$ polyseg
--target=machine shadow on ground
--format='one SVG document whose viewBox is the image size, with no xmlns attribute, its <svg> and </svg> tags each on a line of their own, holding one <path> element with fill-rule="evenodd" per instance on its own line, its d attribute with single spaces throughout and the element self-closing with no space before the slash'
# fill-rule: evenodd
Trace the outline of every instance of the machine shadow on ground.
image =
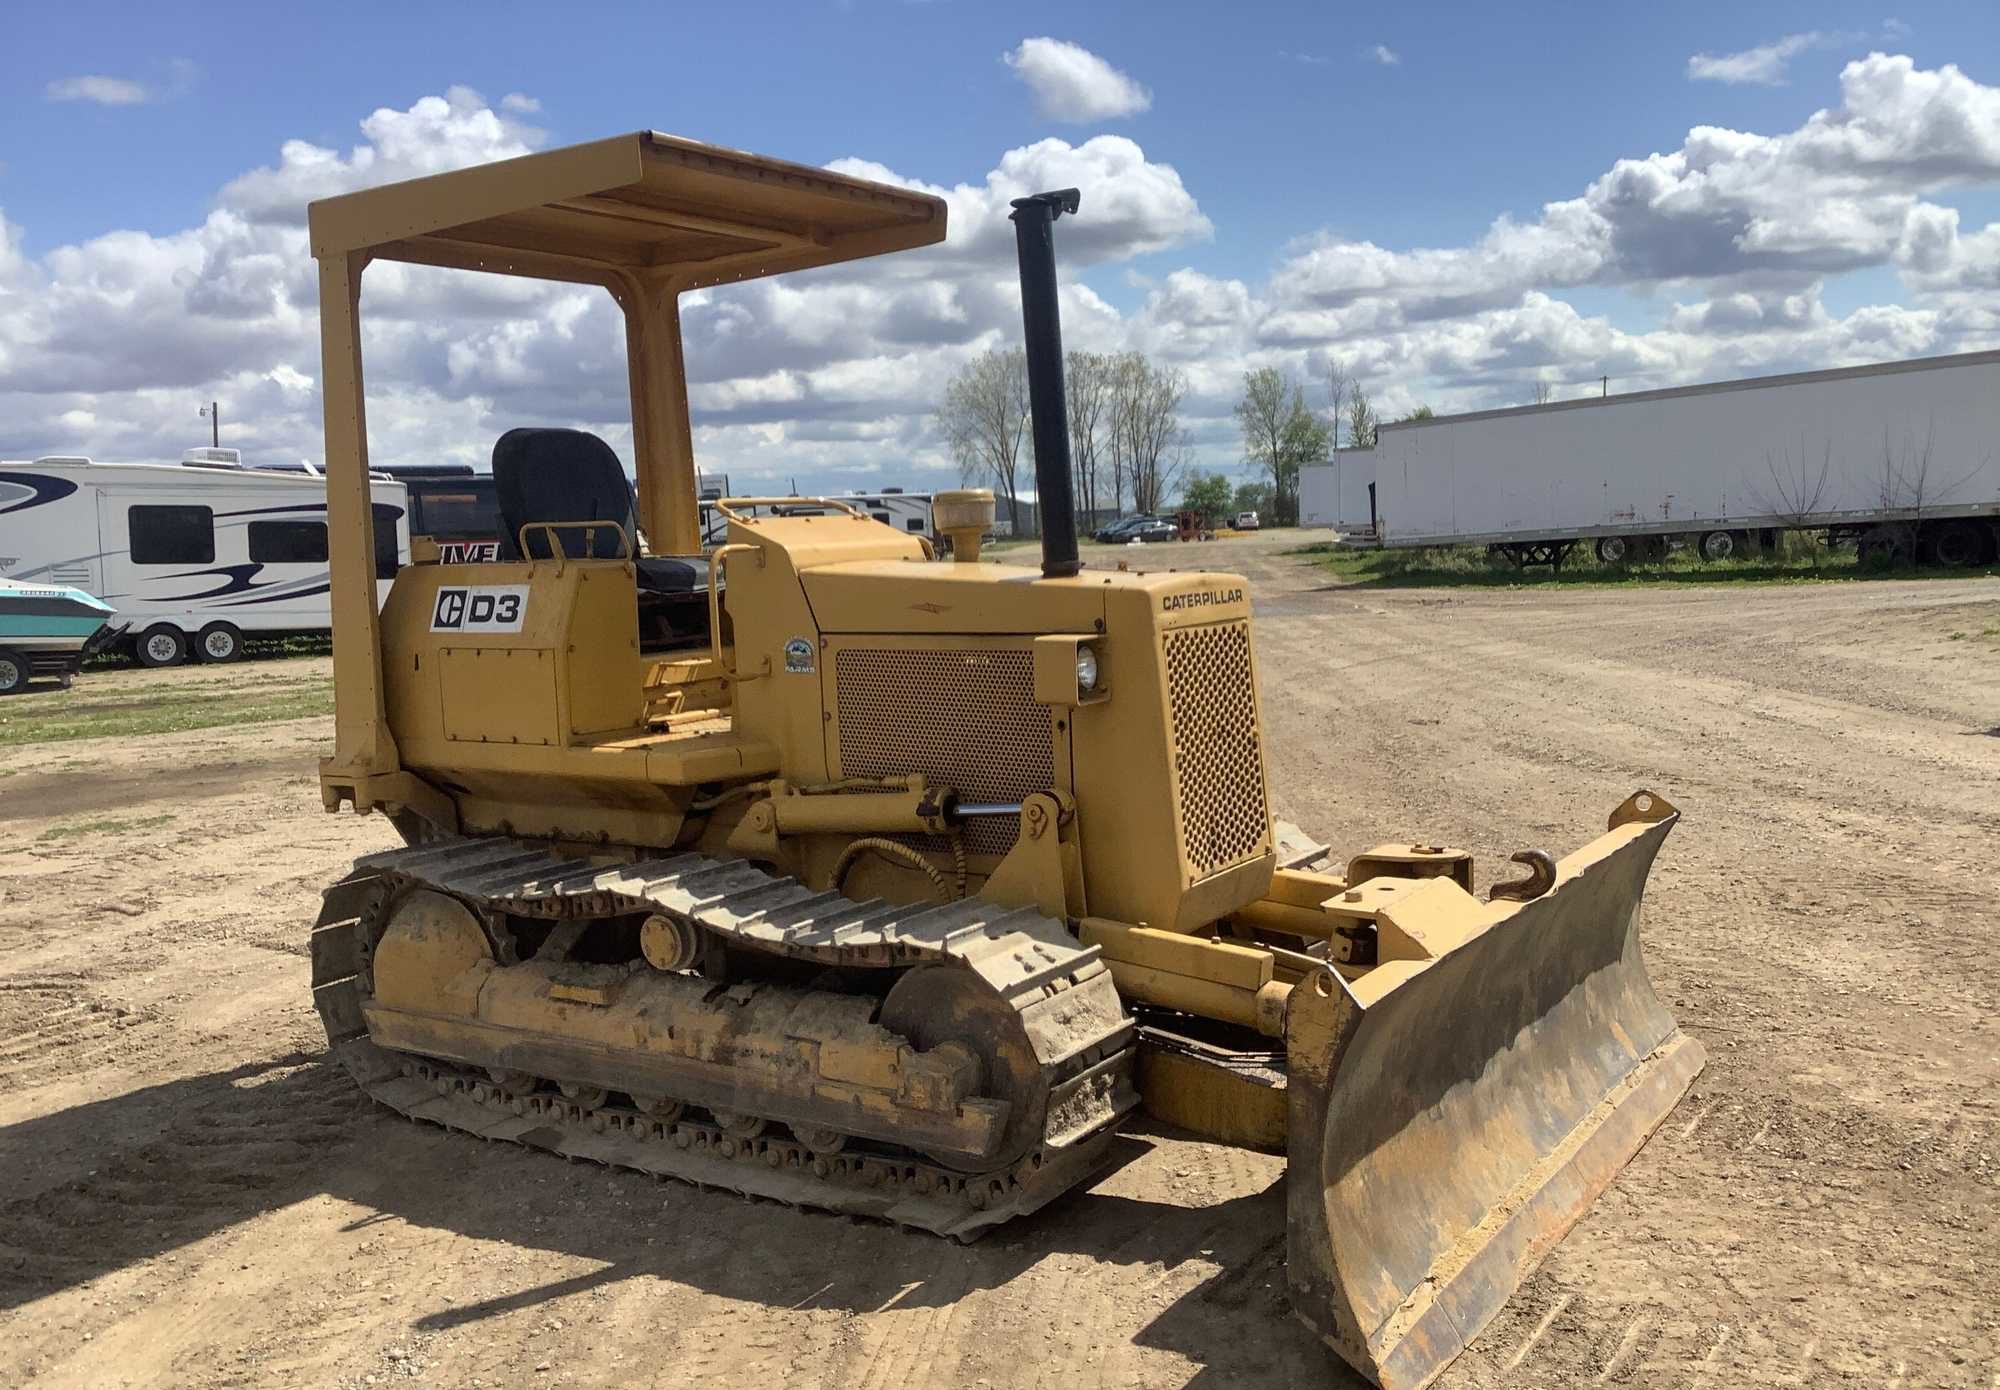
<svg viewBox="0 0 2000 1390">
<path fill-rule="evenodd" d="M 1099 1182 L 968 1245 L 867 1220 L 811 1212 L 472 1139 L 393 1117 L 358 1094 L 343 1071 L 321 1055 L 293 1054 L 129 1092 L 0 1128 L 0 1167 L 34 1176 L 0 1210 L 0 1309 L 7 1310 L 172 1252 L 266 1214 L 324 1194 L 367 1211 L 341 1228 L 359 1239 L 399 1224 L 602 1265 L 472 1303 L 433 1307 L 417 1294 L 409 1318 L 413 1333 L 449 1330 L 601 1287 L 654 1279 L 779 1310 L 830 1309 L 858 1316 L 893 1308 L 946 1307 L 982 1290 L 1000 1290 L 1048 1261 L 1075 1259 L 1121 1267 L 1137 1282 L 1163 1282 L 1190 1259 L 1221 1268 L 1158 1312 L 1134 1339 L 1141 1347 L 1174 1351 L 1205 1368 L 1197 1383 L 1298 1370 L 1330 1384 L 1360 1386 L 1290 1313 L 1284 1290 L 1284 1183 L 1201 1206 L 1146 1201 L 1109 1192 L 1121 1168 L 1150 1151 L 1149 1131 L 1121 1136 Z M 321 1249 L 320 1266 L 345 1252 Z"/>
</svg>

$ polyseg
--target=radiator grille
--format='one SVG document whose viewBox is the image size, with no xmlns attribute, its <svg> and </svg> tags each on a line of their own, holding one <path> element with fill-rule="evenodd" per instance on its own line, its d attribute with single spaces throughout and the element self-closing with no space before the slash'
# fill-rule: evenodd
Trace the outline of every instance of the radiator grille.
<svg viewBox="0 0 2000 1390">
<path fill-rule="evenodd" d="M 841 772 L 848 776 L 890 776 L 921 773 L 932 783 L 953 788 L 966 800 L 1012 802 L 1055 786 L 1052 730 L 1048 710 L 1035 702 L 1031 653 L 1021 650 L 932 651 L 849 647 L 837 651 L 835 665 Z M 1013 818 L 981 818 L 966 824 L 966 847 L 975 853 L 1004 854 L 1013 846 L 1019 827 Z"/>
<path fill-rule="evenodd" d="M 1173 755 L 1179 784 L 1181 825 L 1189 865 L 1202 877 L 1252 857 L 1265 848 L 1269 825 L 1252 676 L 1249 626 L 1245 622 L 1170 630 L 1164 634 Z"/>
</svg>

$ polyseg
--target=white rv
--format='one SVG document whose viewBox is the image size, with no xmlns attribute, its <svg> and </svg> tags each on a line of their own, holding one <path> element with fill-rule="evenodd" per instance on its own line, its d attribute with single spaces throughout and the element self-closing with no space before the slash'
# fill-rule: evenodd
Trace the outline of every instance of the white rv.
<svg viewBox="0 0 2000 1390">
<path fill-rule="evenodd" d="M 888 489 L 878 493 L 854 493 L 839 495 L 838 500 L 861 507 L 872 518 L 903 532 L 934 538 L 932 499 L 930 494 L 905 492 L 898 489 Z M 713 506 L 705 492 L 700 508 L 703 547 L 710 548 L 722 544 L 726 538 L 727 522 Z M 802 497 L 798 502 L 751 506 L 744 509 L 750 516 L 769 513 L 808 515 L 827 510 Z"/>
<path fill-rule="evenodd" d="M 246 469 L 233 461 L 193 456 L 180 465 L 98 463 L 81 457 L 45 457 L 32 462 L 0 462 L 0 578 L 79 587 L 110 604 L 130 626 L 127 640 L 138 659 L 148 666 L 174 665 L 192 656 L 225 663 L 241 657 L 245 635 L 324 633 L 331 628 L 324 477 Z M 372 483 L 380 592 L 409 556 L 406 490 L 401 483 L 383 480 Z"/>
</svg>

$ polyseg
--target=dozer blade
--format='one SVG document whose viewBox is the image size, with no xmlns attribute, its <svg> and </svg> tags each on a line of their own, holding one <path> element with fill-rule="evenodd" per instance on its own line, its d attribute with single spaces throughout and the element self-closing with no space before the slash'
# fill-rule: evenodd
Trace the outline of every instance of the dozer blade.
<svg viewBox="0 0 2000 1390">
<path fill-rule="evenodd" d="M 1430 1383 L 1476 1335 L 1669 1113 L 1704 1063 L 1701 1045 L 1681 1032 L 1652 989 L 1641 959 L 1638 926 L 1646 874 L 1679 813 L 1661 798 L 1642 791 L 1613 813 L 1609 832 L 1556 864 L 1555 886 L 1533 901 L 1480 903 L 1444 879 L 1409 894 L 1378 930 L 1385 961 L 1351 984 L 1330 970 L 1310 976 L 1295 989 L 1289 1015 L 1288 1263 L 1293 1307 L 1343 1358 L 1386 1390 L 1414 1390 Z"/>
</svg>

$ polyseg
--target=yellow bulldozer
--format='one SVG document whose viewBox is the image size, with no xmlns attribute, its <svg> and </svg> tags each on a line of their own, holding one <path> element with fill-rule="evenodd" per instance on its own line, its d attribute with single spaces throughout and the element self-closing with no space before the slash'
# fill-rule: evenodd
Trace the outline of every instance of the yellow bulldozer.
<svg viewBox="0 0 2000 1390">
<path fill-rule="evenodd" d="M 330 198 L 309 209 L 321 304 L 338 743 L 320 771 L 325 806 L 385 814 L 407 847 L 366 857 L 329 890 L 310 945 L 316 1003 L 335 1055 L 388 1108 L 468 1134 L 964 1239 L 1041 1207 L 1097 1174 L 1135 1110 L 1216 1141 L 1287 1154 L 1289 1291 L 1298 1314 L 1341 1356 L 1383 1387 L 1423 1386 L 1465 1346 L 1677 1103 L 1703 1059 L 1654 995 L 1638 950 L 1640 896 L 1676 809 L 1643 790 L 1613 811 L 1607 832 L 1565 858 L 1531 850 L 1481 899 L 1470 854 L 1432 843 L 1386 843 L 1340 864 L 1272 813 L 1246 581 L 1230 574 L 1086 569 L 1077 557 L 1068 460 L 1053 229 L 1080 205 L 1074 189 L 1014 203 L 1043 548 L 1039 568 L 980 561 L 991 493 L 940 494 L 936 522 L 951 556 L 837 498 L 721 498 L 726 541 L 702 552 L 679 311 L 682 293 L 934 244 L 947 234 L 944 202 L 916 191 L 644 132 Z M 374 259 L 604 286 L 626 316 L 636 486 L 605 442 L 575 429 L 510 429 L 492 450 L 505 533 L 497 562 L 447 563 L 421 541 L 378 609 L 359 332 L 360 277 Z"/>
</svg>

